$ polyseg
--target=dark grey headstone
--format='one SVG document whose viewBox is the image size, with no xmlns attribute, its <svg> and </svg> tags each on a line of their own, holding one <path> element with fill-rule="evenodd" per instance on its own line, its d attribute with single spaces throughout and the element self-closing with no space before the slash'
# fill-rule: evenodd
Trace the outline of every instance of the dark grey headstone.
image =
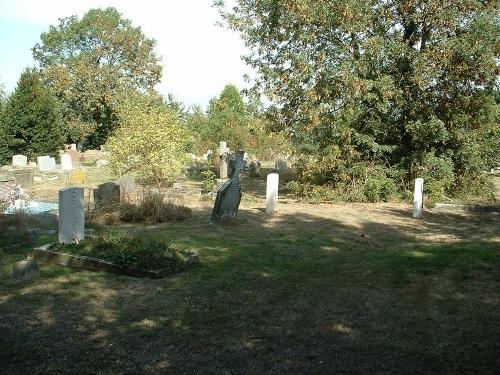
<svg viewBox="0 0 500 375">
<path fill-rule="evenodd" d="M 99 185 L 98 184 L 98 188 L 93 190 L 94 205 L 105 205 L 111 203 L 120 203 L 120 186 L 112 182 L 107 182 Z"/>
<path fill-rule="evenodd" d="M 216 199 L 211 217 L 211 224 L 222 224 L 230 222 L 236 219 L 242 194 L 239 179 L 239 175 L 245 166 L 245 162 L 243 159 L 243 152 L 238 152 L 236 156 L 235 165 L 235 169 L 232 178 L 225 182 L 218 190 Z"/>
</svg>

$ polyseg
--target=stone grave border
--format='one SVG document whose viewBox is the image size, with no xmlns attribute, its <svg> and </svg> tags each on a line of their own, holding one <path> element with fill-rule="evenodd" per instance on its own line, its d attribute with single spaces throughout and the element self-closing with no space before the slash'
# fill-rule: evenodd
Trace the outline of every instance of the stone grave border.
<svg viewBox="0 0 500 375">
<path fill-rule="evenodd" d="M 34 248 L 34 259 L 42 262 L 90 271 L 101 271 L 129 276 L 156 279 L 163 278 L 174 273 L 169 270 L 143 270 L 128 266 L 119 266 L 111 262 L 96 258 L 57 252 L 49 249 L 52 243 Z M 192 253 L 184 261 L 183 268 L 199 263 L 199 255 L 196 253 Z"/>
</svg>

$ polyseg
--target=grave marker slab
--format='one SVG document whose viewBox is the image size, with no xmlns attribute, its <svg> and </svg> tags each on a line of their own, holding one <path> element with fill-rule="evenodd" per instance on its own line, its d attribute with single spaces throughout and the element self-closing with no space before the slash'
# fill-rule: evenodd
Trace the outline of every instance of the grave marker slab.
<svg viewBox="0 0 500 375">
<path fill-rule="evenodd" d="M 243 159 L 243 152 L 239 152 L 236 154 L 235 169 L 232 178 L 223 183 L 223 185 L 218 189 L 216 198 L 210 221 L 213 224 L 224 224 L 235 220 L 236 219 L 242 194 L 239 179 L 239 175 L 244 168 L 246 163 Z"/>
<path fill-rule="evenodd" d="M 71 171 L 73 168 L 72 164 L 72 160 L 71 155 L 67 154 L 69 153 L 65 153 L 61 155 L 61 170 L 66 171 Z"/>
<path fill-rule="evenodd" d="M 107 182 L 99 185 L 98 184 L 98 188 L 93 190 L 94 205 L 106 205 L 112 203 L 120 203 L 120 186 L 112 182 Z"/>
<path fill-rule="evenodd" d="M 13 172 L 13 175 L 15 179 L 17 185 L 19 185 L 23 188 L 28 188 L 33 187 L 34 183 L 34 170 L 32 169 L 24 169 L 22 170 L 18 170 Z"/>
<path fill-rule="evenodd" d="M 12 158 L 12 167 L 19 167 L 23 168 L 27 166 L 27 156 L 23 155 L 14 155 Z"/>
<path fill-rule="evenodd" d="M 84 204 L 84 189 L 77 187 L 63 188 L 59 192 L 59 207 L 58 230 L 58 234 L 59 242 L 66 244 L 78 242 L 85 238 Z"/>
<path fill-rule="evenodd" d="M 267 175 L 266 199 L 266 213 L 273 213 L 277 211 L 278 195 L 279 178 L 279 174 L 275 173 L 271 173 Z"/>
<path fill-rule="evenodd" d="M 45 156 L 41 156 L 37 158 L 37 165 L 40 171 L 53 171 L 56 169 L 56 165 L 55 158 L 54 158 L 47 155 Z"/>
<path fill-rule="evenodd" d="M 424 179 L 420 178 L 417 178 L 415 181 L 414 199 L 413 204 L 413 218 L 422 218 L 423 204 Z"/>
</svg>

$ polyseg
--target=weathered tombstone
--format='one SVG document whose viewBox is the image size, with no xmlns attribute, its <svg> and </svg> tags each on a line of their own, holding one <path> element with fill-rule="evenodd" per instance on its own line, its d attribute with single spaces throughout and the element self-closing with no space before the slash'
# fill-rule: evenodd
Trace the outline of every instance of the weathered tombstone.
<svg viewBox="0 0 500 375">
<path fill-rule="evenodd" d="M 27 156 L 23 155 L 14 155 L 12 158 L 12 167 L 19 167 L 23 168 L 27 166 Z"/>
<path fill-rule="evenodd" d="M 61 155 L 61 170 L 64 171 L 70 171 L 73 169 L 72 165 L 72 161 L 71 156 L 67 153 L 65 153 Z"/>
<path fill-rule="evenodd" d="M 17 185 L 19 185 L 23 188 L 29 188 L 33 186 L 34 184 L 34 170 L 32 169 L 25 169 L 21 170 L 17 170 L 12 173 L 15 179 Z"/>
<path fill-rule="evenodd" d="M 13 268 L 12 274 L 12 278 L 17 279 L 23 280 L 27 281 L 39 275 L 39 268 L 37 262 L 32 260 L 25 260 L 14 263 Z"/>
<path fill-rule="evenodd" d="M 223 142 L 220 142 L 219 152 L 220 160 L 220 178 L 223 179 L 227 179 L 228 177 L 228 150 L 226 146 L 226 142 L 221 141 Z"/>
<path fill-rule="evenodd" d="M 260 175 L 260 169 L 261 165 L 260 161 L 256 160 L 252 160 L 249 164 L 248 169 L 248 173 L 250 177 L 259 177 Z"/>
<path fill-rule="evenodd" d="M 119 183 L 125 193 L 129 194 L 135 191 L 136 189 L 136 185 L 135 178 L 132 176 L 123 176 L 119 178 Z"/>
<path fill-rule="evenodd" d="M 42 156 L 37 158 L 37 164 L 40 171 L 53 171 L 56 169 L 56 165 L 55 158 L 48 156 Z"/>
<path fill-rule="evenodd" d="M 120 203 L 120 186 L 112 182 L 107 182 L 99 185 L 98 184 L 98 188 L 93 190 L 94 205 L 106 205 L 112 203 Z"/>
<path fill-rule="evenodd" d="M 267 175 L 266 198 L 266 213 L 273 213 L 277 211 L 278 195 L 279 178 L 279 174 L 275 173 L 271 173 Z"/>
<path fill-rule="evenodd" d="M 282 159 L 275 161 L 275 170 L 279 173 L 288 168 L 287 161 L 285 160 L 280 160 Z"/>
<path fill-rule="evenodd" d="M 58 230 L 59 243 L 77 243 L 85 238 L 84 202 L 84 189 L 77 187 L 72 187 L 59 190 L 59 207 Z"/>
<path fill-rule="evenodd" d="M 239 179 L 239 175 L 245 166 L 245 162 L 243 159 L 243 152 L 238 152 L 236 156 L 235 172 L 233 174 L 232 178 L 226 181 L 218 190 L 211 217 L 210 224 L 222 224 L 227 223 L 236 219 L 242 194 Z"/>
<path fill-rule="evenodd" d="M 423 198 L 424 184 L 424 180 L 421 178 L 417 178 L 415 181 L 414 199 L 413 202 L 414 207 L 413 208 L 413 218 L 421 218 L 423 209 Z"/>
<path fill-rule="evenodd" d="M 82 170 L 73 170 L 70 175 L 69 182 L 71 184 L 81 184 L 85 183 L 87 175 L 87 172 Z"/>
</svg>

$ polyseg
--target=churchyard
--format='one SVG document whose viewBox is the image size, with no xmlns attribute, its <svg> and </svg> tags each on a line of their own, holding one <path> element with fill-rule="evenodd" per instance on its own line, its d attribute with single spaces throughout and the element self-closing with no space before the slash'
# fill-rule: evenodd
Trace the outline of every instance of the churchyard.
<svg viewBox="0 0 500 375">
<path fill-rule="evenodd" d="M 420 218 L 414 218 L 414 207 L 408 203 L 311 204 L 280 191 L 276 201 L 275 192 L 268 189 L 268 175 L 287 166 L 264 162 L 257 178 L 245 170 L 234 185 L 234 178 L 219 185 L 219 190 L 229 192 L 220 198 L 201 193 L 202 181 L 185 177 L 161 192 L 176 202 L 190 208 L 192 214 L 182 220 L 163 223 L 89 222 L 83 211 L 89 211 L 96 199 L 102 199 L 103 191 L 112 191 L 114 185 L 102 185 L 116 180 L 106 167 L 95 162 L 78 166 L 79 171 L 85 171 L 85 180 L 73 185 L 62 173 L 56 180 L 44 172 L 34 172 L 38 180 L 26 191 L 32 199 L 59 204 L 59 211 L 79 204 L 81 216 L 70 218 L 68 231 L 60 226 L 64 218 L 45 216 L 25 224 L 36 232 L 33 243 L 19 246 L 2 243 L 0 262 L 0 373 L 196 373 L 202 368 L 212 373 L 495 373 L 500 365 L 500 237 L 498 212 L 424 209 Z M 14 264 L 33 254 L 33 247 L 54 242 L 73 242 L 81 235 L 74 229 L 86 221 L 86 233 L 124 233 L 147 240 L 165 241 L 199 256 L 199 262 L 180 272 L 175 272 L 159 279 L 95 272 L 40 261 L 38 276 L 22 282 L 11 277 Z M 241 204 L 234 206 L 224 201 L 229 196 L 236 199 L 241 188 Z M 91 191 L 99 186 L 111 186 L 111 190 Z M 141 191 L 138 183 L 131 195 Z M 61 238 L 61 233 L 71 233 L 69 238 Z"/>
</svg>

